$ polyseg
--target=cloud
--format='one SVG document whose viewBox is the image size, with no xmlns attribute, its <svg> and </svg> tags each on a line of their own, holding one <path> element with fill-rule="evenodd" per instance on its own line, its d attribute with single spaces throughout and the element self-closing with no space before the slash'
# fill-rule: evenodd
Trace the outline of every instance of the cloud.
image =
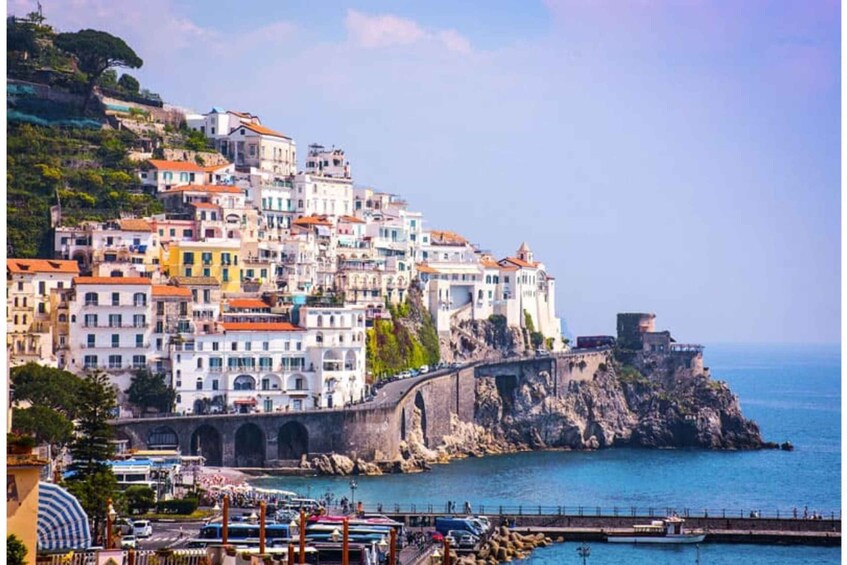
<svg viewBox="0 0 847 565">
<path fill-rule="evenodd" d="M 350 9 L 347 13 L 345 24 L 349 38 L 355 45 L 369 49 L 397 46 L 407 46 L 423 42 L 434 42 L 451 51 L 459 53 L 469 53 L 471 49 L 470 41 L 455 30 L 428 30 L 423 28 L 413 20 L 388 14 L 376 15 L 369 15 Z"/>
</svg>

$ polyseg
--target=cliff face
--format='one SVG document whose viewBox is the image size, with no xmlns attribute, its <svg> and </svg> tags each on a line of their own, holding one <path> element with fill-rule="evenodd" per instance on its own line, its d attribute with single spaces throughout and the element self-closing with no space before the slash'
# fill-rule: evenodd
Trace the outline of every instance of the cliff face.
<svg viewBox="0 0 847 565">
<path fill-rule="evenodd" d="M 743 417 L 737 399 L 725 385 L 694 369 L 669 363 L 652 366 L 652 370 L 642 372 L 633 367 L 614 363 L 602 368 L 591 381 L 570 383 L 566 393 L 554 398 L 551 375 L 543 372 L 526 378 L 504 397 L 493 378 L 481 378 L 477 384 L 476 422 L 497 438 L 501 450 L 504 444 L 520 449 L 561 448 L 588 449 L 616 446 L 665 447 L 699 447 L 721 449 L 750 449 L 764 447 L 757 424 Z"/>
<path fill-rule="evenodd" d="M 524 332 L 520 328 L 510 327 L 505 324 L 505 319 L 495 321 L 487 320 L 468 320 L 452 325 L 449 339 L 444 337 L 440 338 L 440 346 L 442 359 L 448 362 L 462 362 L 522 355 L 526 349 Z"/>
</svg>

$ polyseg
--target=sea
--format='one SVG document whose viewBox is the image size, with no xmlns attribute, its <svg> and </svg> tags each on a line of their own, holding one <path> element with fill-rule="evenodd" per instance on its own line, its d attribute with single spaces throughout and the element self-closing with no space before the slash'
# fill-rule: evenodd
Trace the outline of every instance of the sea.
<svg viewBox="0 0 847 565">
<path fill-rule="evenodd" d="M 714 379 L 725 380 L 740 400 L 743 414 L 757 422 L 766 441 L 791 442 L 795 448 L 792 452 L 777 450 L 743 451 L 609 449 L 590 452 L 559 451 L 533 452 L 462 460 L 438 466 L 425 473 L 356 478 L 356 491 L 351 491 L 349 477 L 267 477 L 251 481 L 256 486 L 292 490 L 312 499 L 328 493 L 390 508 L 393 504 L 443 507 L 451 500 L 461 509 L 466 501 L 474 508 L 494 515 L 499 507 L 564 506 L 570 511 L 579 506 L 586 512 L 601 508 L 674 510 L 748 515 L 754 509 L 764 514 L 804 512 L 841 516 L 841 345 L 760 345 L 708 344 L 703 357 Z M 839 548 L 705 544 L 698 547 L 647 547 L 594 543 L 585 563 L 715 564 L 840 563 Z M 575 543 L 563 543 L 536 550 L 524 563 L 536 564 L 583 563 Z"/>
</svg>

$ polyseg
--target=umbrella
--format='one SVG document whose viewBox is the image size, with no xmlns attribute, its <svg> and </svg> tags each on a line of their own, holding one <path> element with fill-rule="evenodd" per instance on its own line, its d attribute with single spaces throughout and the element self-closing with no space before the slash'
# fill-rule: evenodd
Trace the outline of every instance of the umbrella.
<svg viewBox="0 0 847 565">
<path fill-rule="evenodd" d="M 39 551 L 50 550 L 83 549 L 91 546 L 91 534 L 89 529 L 88 518 L 77 499 L 66 490 L 52 483 L 40 482 L 37 524 L 37 543 Z"/>
</svg>

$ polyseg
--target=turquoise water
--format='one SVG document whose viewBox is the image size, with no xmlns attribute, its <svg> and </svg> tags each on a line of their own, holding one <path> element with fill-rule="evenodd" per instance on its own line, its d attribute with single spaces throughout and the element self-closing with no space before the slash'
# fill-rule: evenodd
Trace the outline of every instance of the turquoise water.
<svg viewBox="0 0 847 565">
<path fill-rule="evenodd" d="M 823 513 L 840 512 L 840 422 L 840 346 L 756 346 L 716 345 L 707 347 L 705 358 L 714 378 L 725 380 L 739 397 L 744 415 L 757 421 L 766 440 L 781 442 L 789 439 L 795 446 L 795 451 L 720 452 L 716 451 L 612 449 L 593 452 L 537 452 L 459 461 L 420 474 L 357 478 L 356 500 L 385 504 L 443 504 L 448 500 L 472 502 L 474 508 L 521 505 L 663 508 L 739 512 L 755 509 L 768 512 L 807 508 Z M 705 546 L 700 550 L 702 563 L 837 562 L 838 552 L 830 549 L 729 546 Z M 674 553 L 688 548 L 652 549 L 646 561 L 637 561 L 639 553 L 632 548 L 595 544 L 589 563 L 695 563 L 694 555 Z M 316 497 L 328 491 L 350 497 L 349 479 L 321 477 L 317 478 L 272 478 L 256 480 L 255 484 L 290 489 Z M 531 563 L 578 562 L 573 543 L 537 551 Z"/>
<path fill-rule="evenodd" d="M 751 545 L 702 544 L 699 548 L 699 562 L 703 565 L 772 565 L 776 563 L 793 564 L 827 564 L 840 562 L 840 550 L 836 548 L 766 546 Z M 596 543 L 590 545 L 591 552 L 586 562 L 589 565 L 617 565 L 621 564 L 642 565 L 695 565 L 697 561 L 697 548 L 690 546 L 637 546 Z M 530 565 L 544 565 L 581 564 L 582 560 L 577 553 L 578 543 L 569 542 L 535 550 L 528 559 L 512 562 Z"/>
</svg>

